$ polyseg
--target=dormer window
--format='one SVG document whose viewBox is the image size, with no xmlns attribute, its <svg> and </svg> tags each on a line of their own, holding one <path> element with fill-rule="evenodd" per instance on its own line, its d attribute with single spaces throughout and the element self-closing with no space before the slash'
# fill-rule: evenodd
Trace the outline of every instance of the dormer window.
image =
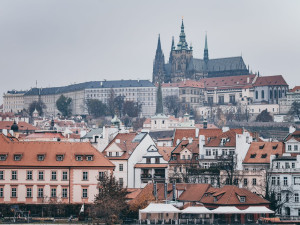
<svg viewBox="0 0 300 225">
<path fill-rule="evenodd" d="M 116 152 L 116 156 L 118 157 L 119 156 L 119 152 Z"/>
<path fill-rule="evenodd" d="M 22 157 L 22 154 L 15 154 L 14 157 L 14 161 L 20 161 Z"/>
<path fill-rule="evenodd" d="M 216 201 L 217 203 L 218 199 L 215 195 L 214 200 L 215 203 Z"/>
<path fill-rule="evenodd" d="M 250 158 L 256 158 L 256 154 L 252 154 L 251 153 Z"/>
<path fill-rule="evenodd" d="M 64 155 L 56 155 L 56 161 L 63 161 L 64 157 Z"/>
<path fill-rule="evenodd" d="M 267 156 L 267 154 L 263 154 L 262 153 L 261 158 L 266 158 Z"/>
<path fill-rule="evenodd" d="M 278 144 L 274 146 L 272 146 L 273 151 L 274 150 L 277 149 L 278 145 Z"/>
<path fill-rule="evenodd" d="M 264 143 L 263 145 L 259 146 L 259 149 L 263 149 L 265 145 Z"/>
<path fill-rule="evenodd" d="M 86 161 L 93 161 L 93 155 L 87 155 L 86 157 Z"/>
<path fill-rule="evenodd" d="M 246 201 L 246 197 L 245 196 L 241 196 L 240 198 L 240 202 L 244 203 Z"/>
<path fill-rule="evenodd" d="M 112 156 L 112 152 L 108 152 L 108 156 L 111 157 Z"/>
<path fill-rule="evenodd" d="M 45 154 L 38 154 L 37 156 L 37 160 L 40 161 L 44 161 L 45 157 Z"/>
<path fill-rule="evenodd" d="M 81 155 L 77 155 L 75 156 L 76 160 L 77 161 L 83 161 L 83 156 Z"/>
<path fill-rule="evenodd" d="M 0 154 L 0 161 L 6 161 L 7 158 L 7 154 Z"/>
</svg>

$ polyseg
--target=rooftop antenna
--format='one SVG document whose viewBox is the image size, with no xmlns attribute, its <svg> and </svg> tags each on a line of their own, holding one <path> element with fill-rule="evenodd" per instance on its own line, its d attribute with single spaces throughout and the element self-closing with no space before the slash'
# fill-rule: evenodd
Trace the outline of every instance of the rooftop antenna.
<svg viewBox="0 0 300 225">
<path fill-rule="evenodd" d="M 37 79 L 36 81 L 36 89 L 37 87 Z"/>
</svg>

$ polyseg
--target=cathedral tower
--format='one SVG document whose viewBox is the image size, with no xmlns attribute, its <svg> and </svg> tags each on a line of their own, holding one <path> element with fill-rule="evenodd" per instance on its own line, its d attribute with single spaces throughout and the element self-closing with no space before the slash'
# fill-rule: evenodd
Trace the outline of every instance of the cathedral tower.
<svg viewBox="0 0 300 225">
<path fill-rule="evenodd" d="M 161 48 L 160 36 L 159 34 L 157 47 L 156 52 L 156 53 L 153 66 L 153 77 L 152 82 L 155 83 L 160 82 L 164 82 L 165 76 L 165 64 L 164 55 Z"/>
<path fill-rule="evenodd" d="M 193 52 L 192 47 L 188 47 L 188 45 L 186 41 L 186 36 L 184 30 L 184 24 L 182 19 L 181 29 L 181 32 L 179 36 L 179 41 L 176 48 L 172 46 L 171 54 L 170 58 L 171 60 L 170 65 L 171 63 L 171 74 L 170 74 L 172 83 L 173 82 L 177 82 L 187 78 L 187 70 L 189 63 L 191 60 L 193 56 Z"/>
</svg>

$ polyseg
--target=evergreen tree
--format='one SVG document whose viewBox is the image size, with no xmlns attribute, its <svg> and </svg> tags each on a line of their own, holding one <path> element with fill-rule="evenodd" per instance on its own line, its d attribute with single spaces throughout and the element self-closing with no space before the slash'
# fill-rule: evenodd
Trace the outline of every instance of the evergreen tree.
<svg viewBox="0 0 300 225">
<path fill-rule="evenodd" d="M 64 117 L 68 117 L 72 115 L 72 109 L 71 107 L 72 99 L 67 97 L 63 95 L 62 94 L 56 102 L 56 105 L 57 109 L 61 112 Z"/>
<path fill-rule="evenodd" d="M 160 82 L 158 88 L 157 92 L 156 107 L 156 114 L 162 114 L 163 112 L 163 104 L 162 95 L 161 84 Z"/>
<path fill-rule="evenodd" d="M 37 112 L 38 110 L 39 116 L 42 116 L 44 112 L 44 109 L 46 109 L 46 105 L 45 104 L 42 100 L 37 100 L 39 101 L 33 101 L 29 106 L 28 110 L 30 115 L 32 116 L 32 114 L 36 108 Z"/>
</svg>

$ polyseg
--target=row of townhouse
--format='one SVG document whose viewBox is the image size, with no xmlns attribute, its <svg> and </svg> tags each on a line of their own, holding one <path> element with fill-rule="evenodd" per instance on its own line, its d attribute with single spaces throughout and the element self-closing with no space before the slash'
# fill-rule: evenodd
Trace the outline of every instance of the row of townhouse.
<svg viewBox="0 0 300 225">
<path fill-rule="evenodd" d="M 114 81 L 94 81 L 59 87 L 41 88 L 32 88 L 28 91 L 9 91 L 3 95 L 3 112 L 20 112 L 23 108 L 27 109 L 32 102 L 41 100 L 45 103 L 46 107 L 44 111 L 46 115 L 55 115 L 59 112 L 56 106 L 56 102 L 61 95 L 72 98 L 71 106 L 73 115 L 87 115 L 87 110 L 86 103 L 88 99 L 97 99 L 107 104 L 110 98 L 113 97 L 122 96 L 125 101 L 131 101 L 136 102 L 142 105 L 142 115 L 147 116 L 154 115 L 156 103 L 156 87 L 149 80 L 118 80 Z"/>
<path fill-rule="evenodd" d="M 104 174 L 110 174 L 114 171 L 115 166 L 89 143 L 53 142 L 22 142 L 10 135 L 6 136 L 2 134 L 0 136 L 0 203 L 4 203 L 47 204 L 51 202 L 73 204 L 92 203 L 98 191 L 98 179 L 104 176 Z"/>
</svg>

